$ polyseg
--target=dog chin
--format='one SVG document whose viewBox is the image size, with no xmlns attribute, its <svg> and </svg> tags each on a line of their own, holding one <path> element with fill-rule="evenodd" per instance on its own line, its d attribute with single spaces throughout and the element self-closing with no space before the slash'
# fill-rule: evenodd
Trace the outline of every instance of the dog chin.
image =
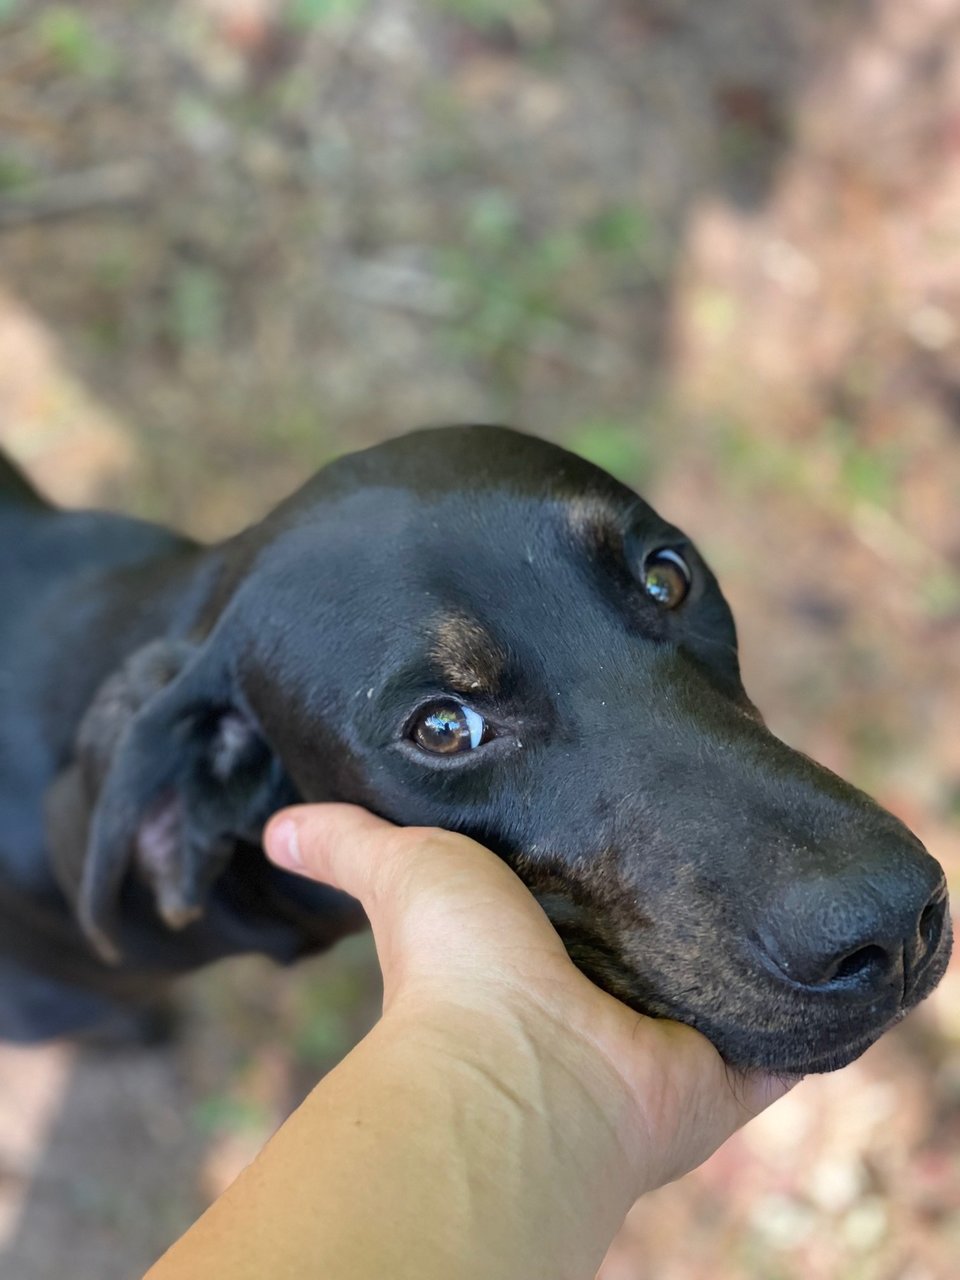
<svg viewBox="0 0 960 1280">
<path fill-rule="evenodd" d="M 828 1073 L 841 1069 L 857 1059 L 904 1015 L 900 1014 L 891 1021 L 861 1036 L 832 1046 L 790 1044 L 788 1036 L 778 1043 L 765 1040 L 762 1044 L 749 1034 L 707 1032 L 701 1028 L 718 1050 L 728 1066 L 744 1071 L 761 1072 L 780 1077 L 801 1078 L 807 1075 Z"/>
<path fill-rule="evenodd" d="M 644 982 L 639 973 L 594 934 L 563 919 L 557 927 L 574 962 L 596 984 L 642 1015 L 675 1020 L 693 1027 L 709 1039 L 729 1067 L 745 1071 L 760 1071 L 789 1078 L 831 1072 L 851 1064 L 936 988 L 948 964 L 952 948 L 952 929 L 946 928 L 939 946 L 913 987 L 906 1005 L 898 1005 L 894 995 L 884 1013 L 874 1007 L 874 1018 L 857 1021 L 853 1015 L 827 1014 L 809 1005 L 784 1011 L 784 1028 L 780 1031 L 724 1021 L 670 1000 Z"/>
<path fill-rule="evenodd" d="M 890 1009 L 886 1017 L 855 1028 L 849 1021 L 823 1023 L 813 1015 L 802 1026 L 780 1032 L 746 1027 L 703 1016 L 695 1011 L 672 1006 L 648 995 L 637 995 L 636 988 L 622 969 L 616 970 L 609 960 L 599 973 L 595 953 L 587 964 L 578 956 L 578 965 L 596 982 L 639 1013 L 651 1017 L 672 1019 L 691 1026 L 709 1039 L 729 1067 L 748 1072 L 758 1071 L 789 1078 L 833 1072 L 854 1062 L 885 1033 L 901 1021 L 915 1005 Z M 940 977 L 933 978 L 924 992 L 931 991 Z"/>
</svg>

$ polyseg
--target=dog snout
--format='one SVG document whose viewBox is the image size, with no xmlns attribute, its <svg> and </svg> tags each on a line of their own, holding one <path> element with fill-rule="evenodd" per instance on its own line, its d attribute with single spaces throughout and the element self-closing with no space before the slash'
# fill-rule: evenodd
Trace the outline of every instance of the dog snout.
<svg viewBox="0 0 960 1280">
<path fill-rule="evenodd" d="M 863 1004 L 882 996 L 896 995 L 898 1004 L 908 1008 L 925 994 L 932 961 L 942 948 L 947 930 L 948 894 L 940 864 L 924 852 L 906 856 L 901 852 L 884 865 L 868 862 L 861 868 L 797 880 L 784 889 L 770 905 L 758 941 L 765 963 L 792 986 L 814 993 L 830 994 L 851 1004 Z"/>
</svg>

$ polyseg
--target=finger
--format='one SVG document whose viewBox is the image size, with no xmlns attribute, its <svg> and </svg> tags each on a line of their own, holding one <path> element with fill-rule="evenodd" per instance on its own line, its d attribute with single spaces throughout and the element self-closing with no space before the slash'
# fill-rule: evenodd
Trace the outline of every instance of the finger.
<svg viewBox="0 0 960 1280">
<path fill-rule="evenodd" d="M 400 907 L 448 909 L 458 898 L 476 908 L 478 899 L 486 895 L 498 902 L 504 892 L 541 926 L 542 913 L 514 873 L 498 857 L 466 836 L 431 828 L 400 828 L 352 804 L 299 805 L 276 814 L 265 831 L 264 842 L 269 858 L 287 869 L 324 881 L 360 899 L 373 920 L 383 906 L 393 913 Z"/>
</svg>

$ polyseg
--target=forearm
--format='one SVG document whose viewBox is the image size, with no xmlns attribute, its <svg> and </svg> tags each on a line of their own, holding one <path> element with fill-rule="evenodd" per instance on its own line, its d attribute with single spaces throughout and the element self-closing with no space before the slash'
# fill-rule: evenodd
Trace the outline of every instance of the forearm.
<svg viewBox="0 0 960 1280">
<path fill-rule="evenodd" d="M 597 989 L 574 967 L 538 905 L 502 861 L 459 835 L 395 828 L 348 806 L 288 811 L 264 837 L 278 864 L 310 873 L 359 898 L 371 921 L 384 977 L 386 1014 L 366 1039 L 320 1084 L 246 1172 L 150 1273 L 150 1280 L 577 1280 L 591 1280 L 633 1199 L 693 1167 L 785 1086 L 731 1075 L 711 1045 L 689 1026 L 644 1018 Z"/>
<path fill-rule="evenodd" d="M 544 1050 L 542 1033 L 533 1041 L 520 1025 L 462 1010 L 447 1010 L 440 1024 L 399 1014 L 382 1022 L 314 1091 L 231 1188 L 150 1273 L 150 1280 L 322 1277 L 326 1280 L 380 1280 L 385 1275 L 423 1280 L 537 1280 L 590 1280 L 638 1189 L 636 1168 L 625 1152 L 615 1115 L 608 1111 L 601 1065 Z"/>
</svg>

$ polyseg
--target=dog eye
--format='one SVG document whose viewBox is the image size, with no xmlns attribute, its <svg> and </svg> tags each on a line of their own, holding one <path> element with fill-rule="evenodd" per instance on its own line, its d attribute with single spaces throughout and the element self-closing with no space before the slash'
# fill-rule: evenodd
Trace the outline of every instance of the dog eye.
<svg viewBox="0 0 960 1280">
<path fill-rule="evenodd" d="M 477 712 L 451 699 L 435 701 L 421 711 L 411 727 L 410 737 L 422 749 L 434 754 L 450 755 L 472 750 L 482 745 L 488 735 L 486 722 Z"/>
<path fill-rule="evenodd" d="M 658 604 L 669 609 L 676 608 L 686 597 L 690 588 L 692 576 L 689 566 L 678 552 L 668 549 L 661 549 L 650 554 L 644 564 L 642 582 L 646 594 Z"/>
</svg>

